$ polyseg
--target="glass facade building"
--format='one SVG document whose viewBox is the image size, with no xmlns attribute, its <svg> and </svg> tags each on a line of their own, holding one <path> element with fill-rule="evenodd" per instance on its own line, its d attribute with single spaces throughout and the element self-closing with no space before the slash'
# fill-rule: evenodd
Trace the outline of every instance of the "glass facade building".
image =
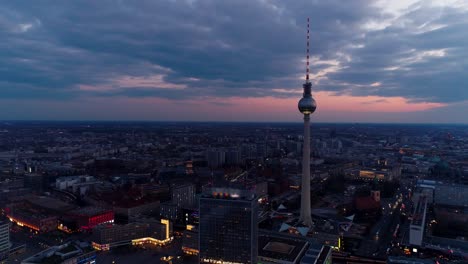
<svg viewBox="0 0 468 264">
<path fill-rule="evenodd" d="M 212 189 L 200 197 L 199 213 L 200 213 L 199 237 L 200 263 L 224 263 L 228 264 L 247 263 L 256 263 L 258 251 L 258 226 L 257 222 L 258 212 L 258 204 L 255 194 L 251 192 L 232 189 Z"/>
<path fill-rule="evenodd" d="M 11 244 L 10 243 L 10 224 L 11 223 L 6 220 L 0 220 L 0 260 L 2 260 L 8 258 Z"/>
</svg>

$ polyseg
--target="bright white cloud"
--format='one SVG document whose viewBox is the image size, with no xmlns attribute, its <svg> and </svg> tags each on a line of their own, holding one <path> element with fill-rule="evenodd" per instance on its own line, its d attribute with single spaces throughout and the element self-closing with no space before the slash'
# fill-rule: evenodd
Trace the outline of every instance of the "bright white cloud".
<svg viewBox="0 0 468 264">
<path fill-rule="evenodd" d="M 401 66 L 408 66 L 408 65 L 421 62 L 435 58 L 439 58 L 443 57 L 447 55 L 447 49 L 438 49 L 436 50 L 431 50 L 419 51 L 413 50 L 409 52 L 408 56 L 407 56 L 403 58 L 399 59 L 398 63 L 399 62 Z"/>
<path fill-rule="evenodd" d="M 155 74 L 148 76 L 120 76 L 101 85 L 83 85 L 85 84 L 78 85 L 78 88 L 83 91 L 104 92 L 113 91 L 117 91 L 126 88 L 139 88 L 162 89 L 173 89 L 178 90 L 187 88 L 187 84 L 177 84 L 169 82 L 164 79 L 166 75 L 162 74 Z"/>
</svg>

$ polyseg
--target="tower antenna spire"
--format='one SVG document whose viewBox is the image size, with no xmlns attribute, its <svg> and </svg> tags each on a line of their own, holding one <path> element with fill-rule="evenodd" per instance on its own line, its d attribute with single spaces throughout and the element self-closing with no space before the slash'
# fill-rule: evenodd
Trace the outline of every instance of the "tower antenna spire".
<svg viewBox="0 0 468 264">
<path fill-rule="evenodd" d="M 310 31 L 309 22 L 309 18 L 307 18 L 307 42 L 306 59 L 306 82 L 309 82 L 309 43 Z"/>
</svg>

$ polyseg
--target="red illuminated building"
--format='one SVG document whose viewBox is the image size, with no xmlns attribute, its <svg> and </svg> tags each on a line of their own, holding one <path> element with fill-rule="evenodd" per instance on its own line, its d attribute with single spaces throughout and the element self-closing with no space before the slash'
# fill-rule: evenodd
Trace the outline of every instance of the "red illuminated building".
<svg viewBox="0 0 468 264">
<path fill-rule="evenodd" d="M 109 209 L 105 209 L 96 207 L 82 207 L 84 208 L 77 209 L 69 212 L 69 216 L 76 220 L 77 226 L 80 230 L 89 230 L 100 224 L 107 223 L 114 223 L 114 211 Z"/>
</svg>

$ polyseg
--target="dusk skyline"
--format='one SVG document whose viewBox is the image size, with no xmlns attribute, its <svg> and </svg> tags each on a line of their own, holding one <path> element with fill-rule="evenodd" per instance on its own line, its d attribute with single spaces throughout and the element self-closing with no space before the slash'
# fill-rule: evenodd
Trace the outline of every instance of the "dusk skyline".
<svg viewBox="0 0 468 264">
<path fill-rule="evenodd" d="M 468 101 L 467 79 L 468 63 L 468 36 L 465 32 L 468 25 L 468 3 L 461 1 L 375 1 L 371 6 L 369 1 L 143 1 L 110 1 L 56 2 L 2 1 L 0 5 L 0 35 L 3 39 L 0 55 L 0 120 L 110 120 L 199 121 L 276 121 L 299 122 L 303 119 L 297 110 L 297 98 L 301 97 L 305 73 L 305 20 L 310 16 L 311 36 L 311 68 L 312 92 L 319 106 L 311 121 L 320 122 L 467 123 Z"/>
</svg>

